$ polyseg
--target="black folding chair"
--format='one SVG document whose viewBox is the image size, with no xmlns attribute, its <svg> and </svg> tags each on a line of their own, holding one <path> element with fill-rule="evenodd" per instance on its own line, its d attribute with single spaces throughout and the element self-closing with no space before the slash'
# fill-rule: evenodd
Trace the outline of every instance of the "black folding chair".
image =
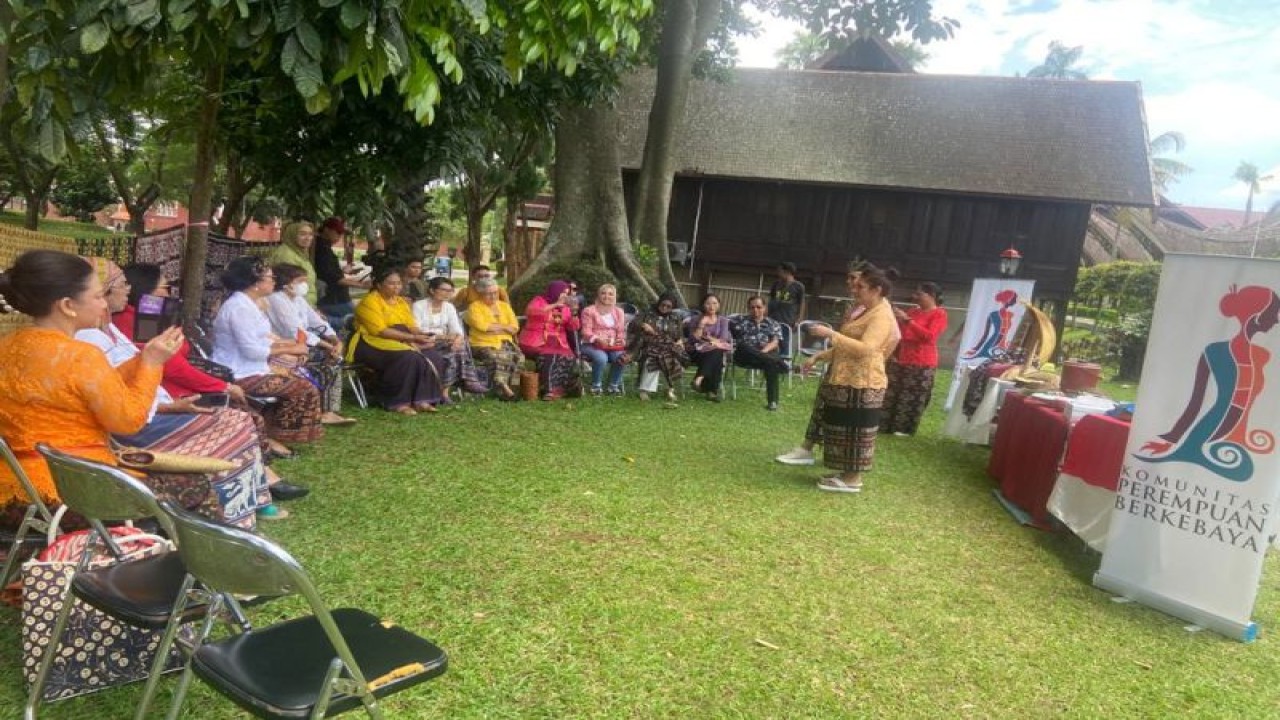
<svg viewBox="0 0 1280 720">
<path fill-rule="evenodd" d="M 113 467 L 69 455 L 43 444 L 36 447 L 48 464 L 57 490 L 66 508 L 83 516 L 89 521 L 90 531 L 85 549 L 67 586 L 48 646 L 44 648 L 40 666 L 31 687 L 24 715 L 27 720 L 34 720 L 45 682 L 52 667 L 75 600 L 79 600 L 112 617 L 132 626 L 159 630 L 172 620 L 179 595 L 185 595 L 187 571 L 178 553 L 170 552 L 92 569 L 88 566 L 100 542 L 117 559 L 125 556 L 104 524 L 155 518 L 168 530 L 167 517 L 160 510 L 155 497 L 142 482 Z M 208 608 L 205 604 L 183 602 L 180 617 L 183 623 L 202 617 Z M 154 668 L 164 669 L 167 647 L 157 650 L 158 658 Z M 149 688 L 157 678 L 153 677 L 148 682 Z"/>
<path fill-rule="evenodd" d="M 323 718 L 362 706 L 371 718 L 383 717 L 377 700 L 443 674 L 448 662 L 444 651 L 429 641 L 361 609 L 328 610 L 302 566 L 291 555 L 271 541 L 241 529 L 220 525 L 164 503 L 176 532 L 179 547 L 190 574 L 214 594 L 210 600 L 213 609 L 198 636 L 174 698 L 169 717 L 177 717 L 193 674 L 246 710 L 262 718 Z M 232 594 L 263 596 L 301 595 L 310 606 L 311 614 L 210 642 L 213 611 L 233 600 Z M 184 600 L 180 599 L 174 615 L 181 613 Z"/>
</svg>

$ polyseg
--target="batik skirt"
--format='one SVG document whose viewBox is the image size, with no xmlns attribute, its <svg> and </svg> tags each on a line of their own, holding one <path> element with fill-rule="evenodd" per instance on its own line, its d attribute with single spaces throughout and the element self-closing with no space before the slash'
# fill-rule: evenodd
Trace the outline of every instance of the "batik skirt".
<svg viewBox="0 0 1280 720">
<path fill-rule="evenodd" d="M 903 433 L 912 435 L 916 433 L 923 415 L 930 401 L 934 383 L 935 368 L 911 365 L 902 365 L 896 362 L 890 362 L 887 366 L 888 386 L 885 397 L 880 431 L 890 433 Z"/>
<path fill-rule="evenodd" d="M 282 443 L 307 443 L 321 439 L 325 431 L 319 420 L 322 414 L 320 392 L 312 383 L 293 374 L 278 374 L 273 372 L 239 379 L 235 382 L 250 396 L 273 397 L 279 399 L 265 411 L 266 432 L 269 437 Z"/>
<path fill-rule="evenodd" d="M 515 344 L 509 341 L 505 341 L 497 348 L 473 347 L 472 351 L 476 361 L 487 368 L 490 380 L 495 386 L 503 383 L 514 390 L 520 383 L 519 373 L 524 360 L 523 354 Z"/>
<path fill-rule="evenodd" d="M 639 355 L 640 366 L 644 372 L 661 372 L 671 388 L 677 388 L 689 359 L 684 344 L 665 335 L 645 336 Z"/>
<path fill-rule="evenodd" d="M 225 408 L 211 414 L 158 414 L 138 434 L 114 437 L 117 442 L 125 446 L 192 456 L 212 457 L 235 463 L 235 468 L 214 474 L 149 474 L 142 480 L 162 499 L 167 498 L 218 521 L 250 529 L 255 527 L 256 510 L 272 503 L 254 421 L 249 414 L 235 409 Z"/>
<path fill-rule="evenodd" d="M 824 383 L 819 388 L 806 434 L 806 441 L 822 445 L 825 467 L 843 472 L 865 472 L 871 469 L 885 389 L 859 388 Z"/>
<path fill-rule="evenodd" d="M 565 355 L 545 353 L 537 356 L 536 360 L 539 377 L 539 386 L 544 396 L 557 397 L 576 397 L 582 395 L 583 389 L 577 358 Z"/>
</svg>

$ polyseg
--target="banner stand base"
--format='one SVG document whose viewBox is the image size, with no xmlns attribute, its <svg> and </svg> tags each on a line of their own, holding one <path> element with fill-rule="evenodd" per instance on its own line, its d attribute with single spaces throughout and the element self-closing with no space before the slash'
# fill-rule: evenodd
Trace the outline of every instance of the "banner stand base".
<svg viewBox="0 0 1280 720">
<path fill-rule="evenodd" d="M 1241 623 L 1218 616 L 1118 578 L 1099 572 L 1094 575 L 1093 584 L 1100 589 L 1131 599 L 1153 609 L 1213 631 L 1232 639 L 1247 643 L 1257 639 L 1258 628 L 1255 622 Z"/>
</svg>

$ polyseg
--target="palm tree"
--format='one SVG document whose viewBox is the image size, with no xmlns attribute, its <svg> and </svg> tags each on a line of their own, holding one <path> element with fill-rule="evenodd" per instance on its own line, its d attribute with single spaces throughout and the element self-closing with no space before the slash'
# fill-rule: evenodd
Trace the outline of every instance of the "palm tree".
<svg viewBox="0 0 1280 720">
<path fill-rule="evenodd" d="M 1079 61 L 1083 51 L 1083 46 L 1077 46 L 1069 48 L 1060 42 L 1052 41 L 1049 47 L 1048 55 L 1042 64 L 1028 71 L 1026 77 L 1037 78 L 1048 78 L 1082 80 L 1087 79 L 1087 75 L 1083 72 L 1071 67 Z"/>
<path fill-rule="evenodd" d="M 1233 179 L 1246 184 L 1248 192 L 1243 226 L 1248 226 L 1250 220 L 1254 195 L 1261 191 L 1261 179 L 1258 168 L 1255 164 L 1242 161 L 1233 175 Z"/>
<path fill-rule="evenodd" d="M 1193 168 L 1185 163 L 1163 156 L 1172 153 L 1180 152 L 1185 148 L 1186 142 L 1185 138 L 1180 132 L 1170 131 L 1158 135 L 1150 141 L 1150 153 L 1153 181 L 1156 190 L 1162 194 L 1166 193 L 1170 185 L 1181 177 L 1191 172 Z"/>
</svg>

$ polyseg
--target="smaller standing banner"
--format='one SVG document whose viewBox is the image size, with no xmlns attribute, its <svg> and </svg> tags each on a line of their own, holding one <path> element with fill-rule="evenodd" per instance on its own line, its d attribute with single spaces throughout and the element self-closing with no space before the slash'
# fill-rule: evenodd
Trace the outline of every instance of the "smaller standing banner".
<svg viewBox="0 0 1280 720">
<path fill-rule="evenodd" d="M 1280 380 L 1271 361 L 1280 350 L 1280 332 L 1273 331 L 1280 318 L 1280 262 L 1232 257 L 1172 255 L 1165 257 L 1132 428 L 1119 476 L 1105 552 L 1094 585 L 1233 638 L 1249 642 L 1258 629 L 1250 619 L 1269 537 L 1275 532 L 1275 509 L 1280 480 L 1280 460 L 1275 453 L 1277 428 L 1280 424 Z"/>
<path fill-rule="evenodd" d="M 950 412 L 965 368 L 975 367 L 998 356 L 1008 348 L 1025 313 L 1025 308 L 1020 301 L 1030 301 L 1034 288 L 1034 281 L 997 278 L 975 279 L 971 292 L 959 351 L 957 355 L 955 369 L 944 409 Z"/>
</svg>

